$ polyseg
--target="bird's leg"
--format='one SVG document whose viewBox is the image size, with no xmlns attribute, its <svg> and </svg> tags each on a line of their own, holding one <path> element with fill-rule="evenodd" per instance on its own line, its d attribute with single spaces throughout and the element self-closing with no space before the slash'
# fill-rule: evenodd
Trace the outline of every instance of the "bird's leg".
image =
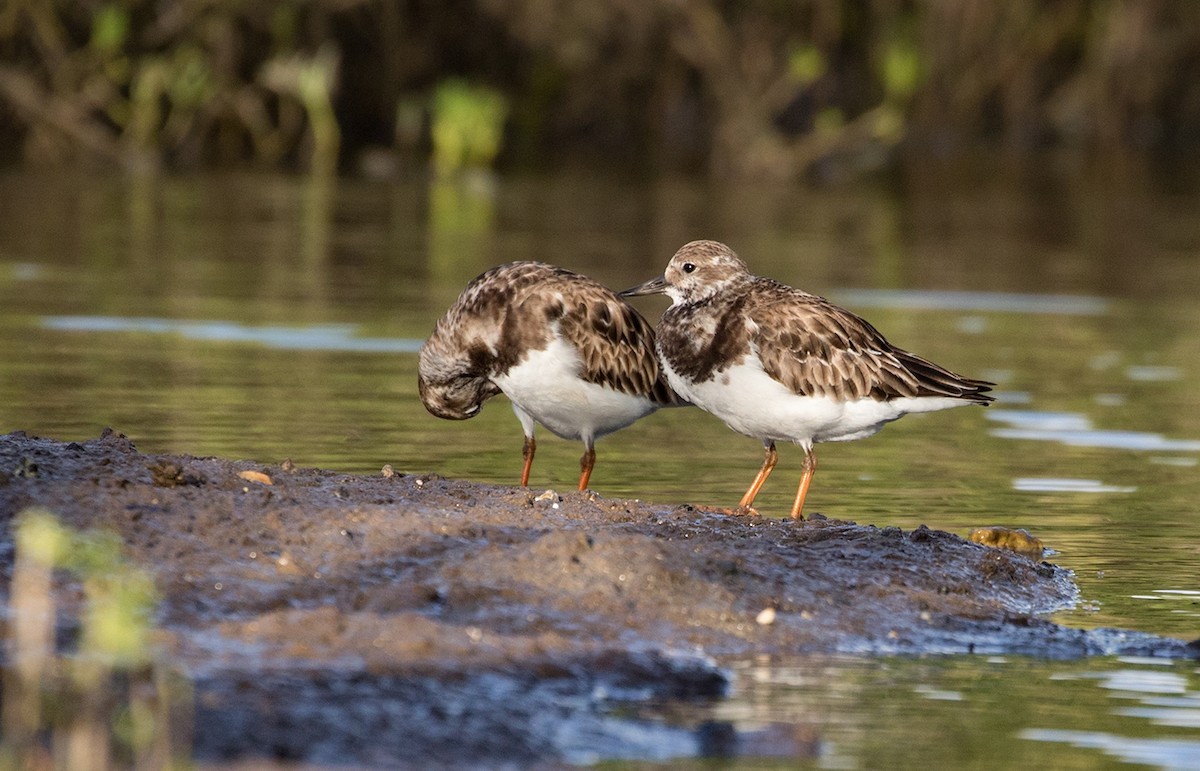
<svg viewBox="0 0 1200 771">
<path fill-rule="evenodd" d="M 523 453 L 524 464 L 520 484 L 523 487 L 527 486 L 536 449 L 536 441 L 532 435 L 526 435 L 523 447 Z"/>
<path fill-rule="evenodd" d="M 752 504 L 758 493 L 775 466 L 778 458 L 774 441 L 766 441 L 764 445 L 764 461 L 752 483 L 734 511 L 734 513 L 743 514 L 753 513 Z"/>
<path fill-rule="evenodd" d="M 587 490 L 588 485 L 595 461 L 595 455 L 594 446 L 591 441 L 587 441 L 585 451 L 580 460 L 581 473 L 578 486 L 578 490 L 583 491 Z"/>
<path fill-rule="evenodd" d="M 791 513 L 792 519 L 802 519 L 801 513 L 808 490 L 817 465 L 815 455 L 811 447 L 806 447 L 802 470 L 802 474 Z"/>
</svg>

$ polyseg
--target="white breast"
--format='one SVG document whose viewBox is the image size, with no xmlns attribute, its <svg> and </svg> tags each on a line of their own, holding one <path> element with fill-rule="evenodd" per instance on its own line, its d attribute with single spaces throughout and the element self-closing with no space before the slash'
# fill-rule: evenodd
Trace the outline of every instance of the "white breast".
<svg viewBox="0 0 1200 771">
<path fill-rule="evenodd" d="M 496 384 L 515 406 L 559 437 L 574 440 L 594 439 L 624 428 L 657 408 L 648 397 L 628 394 L 580 379 L 581 361 L 574 347 L 556 336 L 545 350 L 530 352 L 525 359 L 504 374 L 493 379 Z"/>
<path fill-rule="evenodd" d="M 765 372 L 758 357 L 752 353 L 741 363 L 716 373 L 710 380 L 698 383 L 682 379 L 664 359 L 664 368 L 671 386 L 691 402 L 721 419 L 734 431 L 757 438 L 793 442 L 809 448 L 816 442 L 844 441 L 868 437 L 879 431 L 884 425 L 909 413 L 939 410 L 964 405 L 966 401 L 949 397 L 916 397 L 880 401 L 869 398 L 843 401 L 827 396 L 804 396 L 795 394 Z"/>
</svg>

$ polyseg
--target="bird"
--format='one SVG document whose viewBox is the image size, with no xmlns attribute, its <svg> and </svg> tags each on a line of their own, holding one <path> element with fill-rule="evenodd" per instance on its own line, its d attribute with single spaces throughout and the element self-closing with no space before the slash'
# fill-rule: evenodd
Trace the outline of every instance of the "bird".
<svg viewBox="0 0 1200 771">
<path fill-rule="evenodd" d="M 873 325 L 855 314 L 818 296 L 765 277 L 756 276 L 729 246 L 716 241 L 700 240 L 685 244 L 671 258 L 663 275 L 619 293 L 623 297 L 665 293 L 672 301 L 657 327 L 656 350 L 670 386 L 684 399 L 721 419 L 731 430 L 763 441 L 764 462 L 734 512 L 755 514 L 752 503 L 778 461 L 776 442 L 794 442 L 804 450 L 802 473 L 790 516 L 799 520 L 816 466 L 814 443 L 855 440 L 876 434 L 884 425 L 910 413 L 936 411 L 962 405 L 988 405 L 993 383 L 965 377 L 889 343 Z"/>
<path fill-rule="evenodd" d="M 438 322 L 419 352 L 418 391 L 426 410 L 439 418 L 459 420 L 475 417 L 489 398 L 503 392 L 508 398 L 524 432 L 522 486 L 527 486 L 536 449 L 535 424 L 539 424 L 561 438 L 583 442 L 578 490 L 587 490 L 595 461 L 594 441 L 629 425 L 660 407 L 684 404 L 667 383 L 655 354 L 653 326 L 635 309 L 597 281 L 564 268 L 540 262 L 524 261 L 496 266 L 472 280 Z"/>
</svg>

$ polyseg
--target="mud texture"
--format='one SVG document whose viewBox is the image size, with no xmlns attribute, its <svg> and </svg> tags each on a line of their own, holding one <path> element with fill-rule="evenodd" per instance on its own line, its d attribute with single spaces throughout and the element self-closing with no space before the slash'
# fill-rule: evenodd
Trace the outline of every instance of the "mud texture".
<svg viewBox="0 0 1200 771">
<path fill-rule="evenodd" d="M 163 596 L 159 614 L 167 655 L 195 680 L 194 752 L 206 761 L 293 760 L 308 763 L 422 767 L 514 766 L 704 753 L 731 728 L 707 725 L 640 735 L 613 717 L 624 703 L 721 699 L 730 687 L 725 663 L 749 657 L 824 654 L 1024 653 L 1050 657 L 1120 654 L 1195 658 L 1196 644 L 1121 630 L 1076 630 L 1049 623 L 1041 614 L 1073 604 L 1078 595 L 1068 570 L 1012 552 L 986 547 L 923 526 L 909 532 L 813 517 L 803 522 L 736 516 L 687 505 L 672 506 L 390 473 L 368 476 L 213 458 L 142 454 L 120 433 L 80 443 L 30 437 L 20 432 L 0 436 L 0 572 L 7 588 L 14 556 L 9 522 L 26 507 L 45 506 L 75 528 L 105 527 L 120 534 L 132 559 L 153 572 Z M 58 591 L 67 612 L 80 593 L 65 577 Z"/>
</svg>

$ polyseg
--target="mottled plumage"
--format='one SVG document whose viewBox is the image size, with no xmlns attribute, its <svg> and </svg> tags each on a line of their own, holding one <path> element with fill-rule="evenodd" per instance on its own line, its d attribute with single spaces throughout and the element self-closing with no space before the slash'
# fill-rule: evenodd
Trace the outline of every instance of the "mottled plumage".
<svg viewBox="0 0 1200 771">
<path fill-rule="evenodd" d="M 431 414 L 448 419 L 467 419 L 478 413 L 486 399 L 503 391 L 509 398 L 525 432 L 524 465 L 521 483 L 526 485 L 535 449 L 534 424 L 538 422 L 562 438 L 580 440 L 585 444 L 579 488 L 586 489 L 594 460 L 594 440 L 626 426 L 659 407 L 683 403 L 669 387 L 655 357 L 653 328 L 639 313 L 598 282 L 562 268 L 537 262 L 518 262 L 495 267 L 473 280 L 441 319 L 420 352 L 418 382 L 420 397 Z"/>
<path fill-rule="evenodd" d="M 966 378 L 889 343 L 870 323 L 822 298 L 763 277 L 754 276 L 732 250 L 717 241 L 696 241 L 683 246 L 672 258 L 663 276 L 621 293 L 627 295 L 666 293 L 673 301 L 658 327 L 657 349 L 670 385 L 684 398 L 723 419 L 733 430 L 762 439 L 766 456 L 761 470 L 739 505 L 748 510 L 776 461 L 775 441 L 793 441 L 805 449 L 804 473 L 791 514 L 798 518 L 815 465 L 814 442 L 854 440 L 875 434 L 885 424 L 911 412 L 933 411 L 966 404 L 988 404 L 991 383 Z"/>
</svg>

